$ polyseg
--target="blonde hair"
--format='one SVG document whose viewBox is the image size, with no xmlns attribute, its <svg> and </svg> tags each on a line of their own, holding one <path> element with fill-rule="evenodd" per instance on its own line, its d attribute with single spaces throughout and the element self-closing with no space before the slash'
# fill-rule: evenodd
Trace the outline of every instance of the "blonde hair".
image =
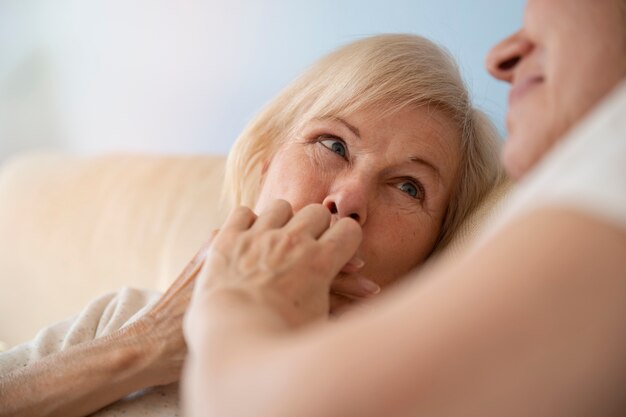
<svg viewBox="0 0 626 417">
<path fill-rule="evenodd" d="M 472 107 L 469 95 L 454 59 L 442 48 L 421 36 L 405 34 L 388 34 L 368 37 L 346 45 L 320 59 L 272 100 L 244 130 L 237 140 L 228 157 L 226 169 L 224 194 L 233 206 L 242 205 L 254 206 L 262 184 L 262 167 L 271 160 L 277 149 L 307 121 L 328 116 L 343 117 L 365 108 L 380 108 L 381 114 L 389 114 L 408 106 L 431 106 L 445 112 L 458 127 L 461 161 L 456 188 L 452 193 L 436 249 L 448 243 L 453 233 L 465 218 L 478 204 L 491 187 L 502 177 L 499 162 L 499 138 L 495 129 L 484 114 Z"/>
</svg>

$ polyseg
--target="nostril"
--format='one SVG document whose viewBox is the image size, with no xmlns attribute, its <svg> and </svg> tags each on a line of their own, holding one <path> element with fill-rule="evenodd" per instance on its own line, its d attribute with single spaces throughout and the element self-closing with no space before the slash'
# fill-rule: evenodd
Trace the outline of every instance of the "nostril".
<svg viewBox="0 0 626 417">
<path fill-rule="evenodd" d="M 517 56 L 500 63 L 498 66 L 498 69 L 503 71 L 507 71 L 515 67 L 521 59 L 520 56 Z"/>
<path fill-rule="evenodd" d="M 333 214 L 337 214 L 337 207 L 335 203 L 333 202 L 332 202 L 328 204 L 328 208 L 332 215 Z"/>
<path fill-rule="evenodd" d="M 353 213 L 348 216 L 352 218 L 356 221 L 359 222 L 360 218 L 360 217 L 357 213 Z"/>
</svg>

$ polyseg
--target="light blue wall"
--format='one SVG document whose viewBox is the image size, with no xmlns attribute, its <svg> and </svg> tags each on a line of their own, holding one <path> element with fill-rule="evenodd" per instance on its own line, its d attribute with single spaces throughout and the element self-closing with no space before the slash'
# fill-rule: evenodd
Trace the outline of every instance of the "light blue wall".
<svg viewBox="0 0 626 417">
<path fill-rule="evenodd" d="M 384 32 L 414 32 L 428 37 L 447 47 L 459 60 L 476 102 L 503 129 L 506 87 L 488 77 L 483 65 L 485 54 L 495 42 L 521 26 L 524 0 L 341 1 L 321 0 L 312 2 L 279 0 L 254 1 L 148 0 L 0 0 L 0 156 L 35 147 L 46 147 L 87 153 L 120 149 L 165 152 L 202 152 L 225 153 L 245 123 L 267 101 L 316 58 L 340 45 L 363 36 Z"/>
</svg>

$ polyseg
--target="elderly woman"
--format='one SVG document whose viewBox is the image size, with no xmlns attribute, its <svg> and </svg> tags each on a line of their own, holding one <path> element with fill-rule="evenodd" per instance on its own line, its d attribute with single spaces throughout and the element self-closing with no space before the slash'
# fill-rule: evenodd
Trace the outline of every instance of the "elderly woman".
<svg viewBox="0 0 626 417">
<path fill-rule="evenodd" d="M 286 201 L 275 202 L 258 216 L 246 209 L 234 211 L 212 243 L 184 324 L 190 353 L 183 381 L 188 416 L 274 416 L 626 416 L 623 390 L 626 370 L 626 84 L 618 85 L 626 76 L 626 2 L 622 0 L 528 0 L 523 29 L 494 48 L 487 61 L 493 76 L 511 83 L 508 118 L 509 136 L 504 154 L 505 168 L 521 181 L 500 221 L 463 258 L 439 262 L 421 271 L 419 278 L 376 300 L 369 310 L 328 326 L 323 321 L 329 285 L 337 272 L 360 248 L 369 232 L 357 221 L 319 205 L 307 206 L 294 215 Z"/>
<path fill-rule="evenodd" d="M 334 273 L 333 284 L 324 290 L 332 295 L 315 306 L 315 312 L 325 315 L 342 311 L 354 301 L 371 297 L 424 261 L 435 250 L 445 245 L 458 225 L 500 177 L 497 158 L 498 139 L 490 123 L 470 103 L 469 96 L 453 60 L 436 45 L 420 37 L 408 35 L 385 35 L 364 39 L 348 45 L 320 60 L 283 92 L 245 129 L 229 156 L 225 188 L 234 204 L 245 204 L 262 213 L 279 198 L 289 203 L 288 212 L 299 212 L 312 203 L 318 203 L 336 217 L 346 217 L 358 224 L 363 236 L 358 248 Z M 195 276 L 207 251 L 202 250 L 173 285 L 156 303 L 140 309 L 151 301 L 150 294 L 129 290 L 108 303 L 97 302 L 74 322 L 63 323 L 42 332 L 36 341 L 0 356 L 0 366 L 4 375 L 0 381 L 0 415 L 85 415 L 143 388 L 173 383 L 179 379 L 186 348 L 182 335 L 182 317 L 187 307 Z M 177 389 L 175 385 L 136 394 L 109 407 L 109 412 L 171 414 L 177 411 Z M 309 279 L 324 263 L 299 272 L 299 281 L 318 297 L 318 283 Z M 272 251 L 286 242 L 269 238 L 260 249 Z M 94 335 L 79 332 L 87 326 L 81 320 L 100 330 Z M 240 268 L 266 266 L 241 264 Z"/>
</svg>

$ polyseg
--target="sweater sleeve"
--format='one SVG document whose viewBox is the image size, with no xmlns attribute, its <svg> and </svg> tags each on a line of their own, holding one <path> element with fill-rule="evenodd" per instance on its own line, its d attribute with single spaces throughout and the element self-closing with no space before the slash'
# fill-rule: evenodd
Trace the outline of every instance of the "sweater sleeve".
<svg viewBox="0 0 626 417">
<path fill-rule="evenodd" d="M 104 294 L 91 302 L 75 317 L 51 325 L 39 331 L 33 340 L 14 347 L 5 352 L 0 353 L 0 375 L 8 373 L 25 366 L 41 358 L 58 352 L 78 344 L 109 334 L 134 320 L 147 310 L 160 296 L 158 292 L 129 288 L 124 288 L 118 292 Z"/>
<path fill-rule="evenodd" d="M 39 359 L 76 345 L 108 334 L 134 321 L 143 314 L 157 301 L 161 294 L 154 291 L 125 288 L 117 292 L 104 294 L 88 304 L 77 316 L 42 329 L 32 341 L 17 346 L 0 354 L 0 376 L 25 366 Z M 171 417 L 180 415 L 178 389 L 178 382 L 167 385 L 148 388 L 141 390 L 113 403 L 93 414 L 93 416 L 104 417 L 139 416 L 148 415 L 156 417 Z"/>
</svg>

